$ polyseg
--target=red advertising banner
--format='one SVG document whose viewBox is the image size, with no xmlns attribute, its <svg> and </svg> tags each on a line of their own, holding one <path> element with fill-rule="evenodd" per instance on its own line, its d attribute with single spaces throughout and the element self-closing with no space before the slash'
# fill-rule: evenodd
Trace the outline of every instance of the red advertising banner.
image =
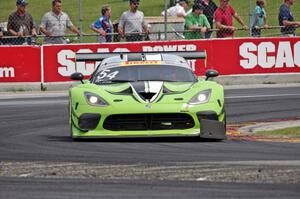
<svg viewBox="0 0 300 199">
<path fill-rule="evenodd" d="M 300 37 L 294 37 L 292 38 L 249 38 L 228 40 L 213 40 L 211 45 L 213 46 L 212 51 L 208 52 L 208 56 L 214 56 L 212 57 L 208 57 L 208 66 L 211 66 L 219 71 L 221 75 L 246 74 L 268 74 L 272 73 L 276 74 L 281 73 L 300 73 Z"/>
<path fill-rule="evenodd" d="M 186 51 L 205 50 L 207 53 L 207 60 L 191 60 L 190 64 L 197 75 L 203 75 L 207 69 L 215 69 L 219 71 L 220 75 L 251 74 L 284 73 L 300 73 L 300 37 L 293 38 L 262 38 L 224 39 L 202 40 L 168 41 L 131 43 L 95 44 L 64 45 L 44 46 L 44 62 L 45 82 L 68 81 L 71 74 L 75 72 L 82 72 L 87 78 L 92 73 L 99 63 L 75 63 L 75 57 L 76 53 L 102 52 L 115 52 L 126 51 L 130 52 L 147 51 Z"/>
<path fill-rule="evenodd" d="M 39 46 L 0 46 L 0 83 L 5 82 L 41 82 L 41 63 L 40 54 L 41 54 Z"/>
</svg>

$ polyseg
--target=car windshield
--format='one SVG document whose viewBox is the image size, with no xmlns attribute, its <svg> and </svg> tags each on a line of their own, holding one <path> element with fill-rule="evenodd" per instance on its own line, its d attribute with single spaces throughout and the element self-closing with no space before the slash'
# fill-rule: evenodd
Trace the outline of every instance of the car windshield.
<svg viewBox="0 0 300 199">
<path fill-rule="evenodd" d="M 128 66 L 123 66 L 112 68 L 100 70 L 95 73 L 92 79 L 91 79 L 93 83 L 97 84 L 114 83 L 124 82 L 147 81 L 157 81 L 180 82 L 195 82 L 196 78 L 192 70 L 182 67 L 178 66 L 162 65 L 132 65 Z"/>
</svg>

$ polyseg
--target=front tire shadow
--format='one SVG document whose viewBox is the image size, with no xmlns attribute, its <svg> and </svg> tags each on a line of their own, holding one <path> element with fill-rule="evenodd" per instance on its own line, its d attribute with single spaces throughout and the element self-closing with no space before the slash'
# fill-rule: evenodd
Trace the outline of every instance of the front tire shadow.
<svg viewBox="0 0 300 199">
<path fill-rule="evenodd" d="M 49 137 L 50 142 L 51 141 L 73 142 L 89 142 L 110 143 L 114 142 L 115 143 L 189 143 L 200 142 L 198 143 L 205 142 L 221 142 L 224 140 L 220 139 L 207 139 L 196 137 L 153 137 L 133 138 L 128 137 L 124 138 L 75 138 L 64 136 L 59 137 L 57 136 L 53 136 Z"/>
</svg>

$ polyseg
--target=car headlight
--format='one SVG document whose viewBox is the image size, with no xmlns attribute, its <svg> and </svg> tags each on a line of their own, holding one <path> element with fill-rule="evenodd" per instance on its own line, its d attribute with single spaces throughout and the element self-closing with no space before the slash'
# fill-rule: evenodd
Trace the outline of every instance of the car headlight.
<svg viewBox="0 0 300 199">
<path fill-rule="evenodd" d="M 209 101 L 211 94 L 211 89 L 207 90 L 205 90 L 200 92 L 192 98 L 189 102 L 189 104 L 194 105 L 207 103 Z"/>
<path fill-rule="evenodd" d="M 96 106 L 106 106 L 109 104 L 106 101 L 99 96 L 93 93 L 87 92 L 84 93 L 86 99 L 88 103 L 88 104 Z"/>
</svg>

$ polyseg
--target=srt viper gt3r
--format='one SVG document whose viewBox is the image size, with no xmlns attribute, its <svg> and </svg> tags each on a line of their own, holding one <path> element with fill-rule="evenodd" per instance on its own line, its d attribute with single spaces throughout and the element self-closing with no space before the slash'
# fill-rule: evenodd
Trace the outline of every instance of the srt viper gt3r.
<svg viewBox="0 0 300 199">
<path fill-rule="evenodd" d="M 205 52 L 201 51 L 194 51 L 192 52 L 156 52 L 126 53 L 98 53 L 76 54 L 76 61 L 95 62 L 100 63 L 89 80 L 83 80 L 83 76 L 80 72 L 72 74 L 71 79 L 76 80 L 80 80 L 82 83 L 70 89 L 69 94 L 69 106 L 71 134 L 73 139 L 92 138 L 119 137 L 140 137 L 191 136 L 203 138 L 222 140 L 226 138 L 225 134 L 226 130 L 226 120 L 224 104 L 224 91 L 222 86 L 215 82 L 209 79 L 218 76 L 218 72 L 213 70 L 206 71 L 206 78 L 197 77 L 192 70 L 187 62 L 188 59 L 196 59 L 205 58 Z"/>
</svg>

